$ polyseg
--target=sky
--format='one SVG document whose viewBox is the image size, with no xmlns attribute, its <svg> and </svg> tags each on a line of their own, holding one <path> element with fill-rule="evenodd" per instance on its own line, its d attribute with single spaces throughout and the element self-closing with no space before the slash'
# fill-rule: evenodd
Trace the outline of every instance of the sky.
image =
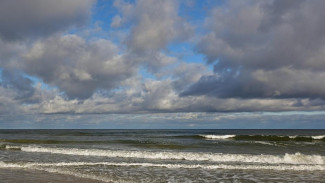
<svg viewBox="0 0 325 183">
<path fill-rule="evenodd" d="M 0 128 L 106 128 L 110 129 L 127 128 L 201 129 L 222 128 L 269 128 L 273 129 L 286 128 L 309 128 L 316 129 L 325 128 L 325 20 L 325 1 L 320 0 L 192 0 L 27 0 L 1 0 L 0 5 Z"/>
</svg>

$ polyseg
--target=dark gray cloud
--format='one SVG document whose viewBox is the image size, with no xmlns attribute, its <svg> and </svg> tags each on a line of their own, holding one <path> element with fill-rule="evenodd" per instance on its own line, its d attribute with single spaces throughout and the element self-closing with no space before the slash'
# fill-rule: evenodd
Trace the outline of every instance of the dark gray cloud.
<svg viewBox="0 0 325 183">
<path fill-rule="evenodd" d="M 43 69 L 42 73 L 30 73 L 35 76 L 44 76 L 56 72 L 55 65 L 61 61 L 46 60 L 46 57 L 41 58 L 44 59 L 38 63 L 37 60 L 30 62 L 31 57 L 38 58 L 33 54 L 37 53 L 36 49 L 41 49 L 41 42 L 45 42 L 52 36 L 56 37 L 59 32 L 63 32 L 73 27 L 84 25 L 90 18 L 92 8 L 95 2 L 94 0 L 73 0 L 69 1 L 61 0 L 56 1 L 46 0 L 19 0 L 15 1 L 5 0 L 0 2 L 0 67 L 4 68 L 2 75 L 2 85 L 7 89 L 14 90 L 16 94 L 15 98 L 21 102 L 26 102 L 34 97 L 34 89 L 32 85 L 32 81 L 23 75 L 30 72 L 28 68 Z M 54 50 L 50 48 L 45 51 L 47 55 L 56 53 L 48 53 Z M 40 77 L 40 79 L 49 81 L 46 77 Z M 38 51 L 38 56 L 41 57 L 42 53 Z M 57 59 L 63 59 L 58 56 Z M 30 51 L 32 46 L 33 52 Z M 65 48 L 69 47 L 67 44 Z M 35 63 L 40 65 L 33 65 Z M 64 67 L 63 65 L 57 67 Z M 72 50 L 75 48 L 69 48 Z M 59 47 L 60 45 L 55 45 Z"/>
<path fill-rule="evenodd" d="M 221 69 L 226 67 L 241 66 L 252 68 L 267 69 L 275 69 L 287 66 L 301 69 L 324 69 L 324 65 L 321 56 L 323 56 L 325 31 L 325 26 L 322 18 L 325 14 L 321 7 L 325 5 L 324 1 L 285 1 L 287 5 L 282 5 L 283 1 L 274 0 L 276 1 L 248 1 L 251 3 L 239 1 L 230 1 L 227 8 L 222 7 L 214 9 L 211 16 L 207 19 L 207 23 L 211 32 L 204 36 L 200 41 L 197 47 L 199 52 L 205 54 L 209 62 L 214 62 L 218 60 L 216 67 Z"/>
<path fill-rule="evenodd" d="M 207 95 L 226 98 L 325 98 L 325 88 L 323 79 L 325 75 L 325 26 L 323 18 L 325 14 L 322 7 L 325 7 L 325 2 L 320 0 L 310 1 L 283 1 L 279 0 L 269 1 L 227 1 L 225 6 L 215 8 L 211 13 L 210 17 L 206 19 L 206 25 L 210 31 L 200 39 L 197 45 L 197 51 L 205 55 L 208 63 L 214 64 L 214 75 L 206 76 L 202 77 L 199 81 L 182 92 L 181 96 L 196 95 Z"/>
<path fill-rule="evenodd" d="M 10 70 L 19 68 L 19 59 L 22 53 L 27 49 L 28 45 L 28 44 L 23 43 L 15 41 L 11 42 L 8 42 L 1 39 L 1 36 L 0 39 L 0 67 L 2 68 L 6 68 Z"/>
<path fill-rule="evenodd" d="M 174 80 L 173 80 L 172 84 L 174 88 L 177 92 L 180 92 L 190 85 L 198 81 L 199 81 L 200 78 L 205 75 L 211 74 L 213 73 L 209 71 L 208 72 L 206 67 L 202 62 L 201 64 L 197 63 L 180 63 L 177 67 L 170 71 L 171 73 L 169 74 L 173 75 Z"/>
<path fill-rule="evenodd" d="M 0 38 L 7 40 L 15 40 L 25 38 L 30 39 L 34 37 L 45 36 L 55 32 L 64 30 L 72 26 L 81 26 L 90 18 L 91 10 L 94 0 L 68 0 L 70 1 L 62 0 L 14 0 L 16 1 L 8 0 L 0 0 Z"/>
<path fill-rule="evenodd" d="M 239 73 L 230 72 L 219 75 L 209 75 L 201 77 L 199 81 L 192 85 L 180 94 L 181 96 L 196 95 L 202 95 L 217 96 L 221 98 L 298 98 L 312 98 L 310 99 L 320 98 L 325 99 L 325 80 L 324 82 L 325 73 L 318 73 L 302 70 L 294 70 L 286 68 L 269 71 L 259 70 L 247 72 L 246 71 Z"/>
</svg>

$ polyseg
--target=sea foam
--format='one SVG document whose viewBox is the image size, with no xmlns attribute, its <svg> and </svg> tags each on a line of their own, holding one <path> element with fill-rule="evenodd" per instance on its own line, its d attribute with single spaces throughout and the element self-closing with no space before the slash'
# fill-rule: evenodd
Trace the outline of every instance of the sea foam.
<svg viewBox="0 0 325 183">
<path fill-rule="evenodd" d="M 237 135 L 199 135 L 207 139 L 227 139 L 235 137 Z"/>
<path fill-rule="evenodd" d="M 178 152 L 156 151 L 137 151 L 115 150 L 89 149 L 65 148 L 55 148 L 35 146 L 24 146 L 26 147 L 21 147 L 21 151 L 29 152 L 44 153 L 61 154 L 68 155 L 91 156 L 113 157 L 132 158 L 150 159 L 175 160 L 202 161 L 225 162 L 257 163 L 276 164 L 300 164 L 319 165 L 323 165 L 325 161 L 325 157 L 318 155 L 307 155 L 299 153 L 292 154 L 278 155 L 261 155 L 239 154 L 230 154 L 214 153 L 192 152 Z"/>
<path fill-rule="evenodd" d="M 236 140 L 246 140 L 265 141 L 308 141 L 306 142 L 315 141 L 325 141 L 325 135 L 309 136 L 300 136 L 294 135 L 290 136 L 276 135 L 215 135 L 209 134 L 211 135 L 199 135 L 199 137 L 202 137 L 209 140 L 223 140 L 227 139 Z"/>
<path fill-rule="evenodd" d="M 302 171 L 300 170 L 306 171 L 325 170 L 325 165 L 285 165 L 281 164 L 277 165 L 238 165 L 220 164 L 216 165 L 198 164 L 175 164 L 153 163 L 141 163 L 119 162 L 120 163 L 114 162 L 70 162 L 48 163 L 24 163 L 24 164 L 0 162 L 0 168 L 26 168 L 44 170 L 47 168 L 55 169 L 56 167 L 83 166 L 96 166 L 100 165 L 111 166 L 130 166 L 153 167 L 161 167 L 175 169 L 183 168 L 188 169 L 197 169 L 197 168 L 213 170 L 214 169 L 223 169 L 244 170 L 248 169 L 253 170 L 287 170 Z"/>
</svg>

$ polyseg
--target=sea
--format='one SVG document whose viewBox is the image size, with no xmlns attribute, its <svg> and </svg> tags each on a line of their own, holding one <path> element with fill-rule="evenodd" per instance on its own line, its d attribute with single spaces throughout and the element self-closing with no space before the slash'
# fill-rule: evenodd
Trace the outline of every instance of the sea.
<svg viewBox="0 0 325 183">
<path fill-rule="evenodd" d="M 325 130 L 212 130 L 207 130 L 0 130 L 0 170 L 1 180 L 14 180 L 16 171 L 40 171 L 46 173 L 43 177 L 45 181 L 50 173 L 65 176 L 72 176 L 80 178 L 86 178 L 91 182 L 129 182 L 134 183 L 141 182 L 150 183 L 157 182 L 162 183 L 167 182 L 171 183 L 229 182 L 325 182 Z"/>
</svg>

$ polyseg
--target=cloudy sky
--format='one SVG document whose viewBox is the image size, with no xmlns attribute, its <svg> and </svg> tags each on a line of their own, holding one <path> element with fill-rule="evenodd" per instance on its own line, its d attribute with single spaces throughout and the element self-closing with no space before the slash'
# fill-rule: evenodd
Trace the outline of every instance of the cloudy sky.
<svg viewBox="0 0 325 183">
<path fill-rule="evenodd" d="M 0 128 L 325 128 L 325 0 L 228 0 L 110 0 L 0 0 Z"/>
</svg>

